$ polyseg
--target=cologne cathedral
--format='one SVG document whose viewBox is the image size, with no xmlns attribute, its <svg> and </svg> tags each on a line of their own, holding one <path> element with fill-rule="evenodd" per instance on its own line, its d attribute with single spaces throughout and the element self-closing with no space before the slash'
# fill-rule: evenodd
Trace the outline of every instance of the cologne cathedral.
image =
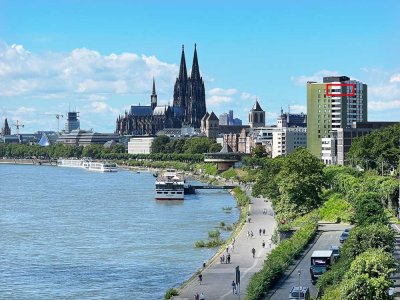
<svg viewBox="0 0 400 300">
<path fill-rule="evenodd" d="M 204 83 L 200 73 L 198 61 L 196 45 L 195 46 L 194 54 L 190 78 L 188 78 L 184 49 L 183 45 L 179 72 L 174 88 L 173 105 L 157 106 L 157 97 L 154 78 L 153 79 L 153 88 L 149 106 L 131 106 L 130 112 L 125 112 L 125 115 L 118 117 L 116 123 L 116 133 L 123 135 L 154 135 L 159 131 L 168 128 L 176 128 L 189 127 L 200 128 L 202 118 L 206 113 L 205 90 Z"/>
</svg>

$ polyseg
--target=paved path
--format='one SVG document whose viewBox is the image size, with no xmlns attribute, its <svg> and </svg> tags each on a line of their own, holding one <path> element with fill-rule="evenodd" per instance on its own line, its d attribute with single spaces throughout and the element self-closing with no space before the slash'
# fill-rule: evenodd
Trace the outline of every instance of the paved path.
<svg viewBox="0 0 400 300">
<path fill-rule="evenodd" d="M 396 224 L 393 223 L 392 226 L 393 230 L 394 228 L 396 233 L 395 240 L 395 247 L 393 255 L 398 260 L 400 260 L 400 225 Z M 393 299 L 400 299 L 400 267 L 397 272 L 398 273 L 393 274 L 392 278 L 394 281 L 395 295 L 397 296 Z"/>
<path fill-rule="evenodd" d="M 263 210 L 267 208 L 270 213 L 272 210 L 270 202 L 265 202 L 263 198 L 257 198 L 251 197 L 250 211 L 251 215 L 251 222 L 245 224 L 242 230 L 236 238 L 234 249 L 231 253 L 231 264 L 221 264 L 218 256 L 202 273 L 203 279 L 201 286 L 197 279 L 192 281 L 181 291 L 180 295 L 172 298 L 173 300 L 184 299 L 195 299 L 193 294 L 203 292 L 206 300 L 227 299 L 238 299 L 238 295 L 233 295 L 231 283 L 235 278 L 235 267 L 239 265 L 241 273 L 241 292 L 240 298 L 243 300 L 249 280 L 253 274 L 261 269 L 266 254 L 272 250 L 269 246 L 271 237 L 275 228 L 274 216 L 263 214 Z M 254 237 L 249 239 L 246 232 L 253 231 Z M 257 251 L 254 259 L 250 250 L 254 247 Z M 260 228 L 266 230 L 265 236 L 258 233 Z M 263 250 L 262 243 L 264 239 L 266 246 Z"/>
<path fill-rule="evenodd" d="M 334 224 L 320 224 L 318 229 L 321 233 L 318 239 L 311 247 L 306 250 L 306 254 L 296 263 L 296 266 L 291 268 L 285 275 L 289 277 L 278 283 L 277 289 L 268 295 L 266 299 L 280 300 L 281 299 L 288 299 L 289 293 L 292 286 L 297 286 L 299 281 L 298 270 L 301 270 L 301 285 L 309 287 L 311 296 L 315 297 L 317 293 L 315 286 L 311 282 L 310 272 L 309 271 L 312 252 L 318 250 L 329 250 L 330 245 L 340 245 L 339 238 L 344 229 L 349 227 L 348 225 Z"/>
</svg>

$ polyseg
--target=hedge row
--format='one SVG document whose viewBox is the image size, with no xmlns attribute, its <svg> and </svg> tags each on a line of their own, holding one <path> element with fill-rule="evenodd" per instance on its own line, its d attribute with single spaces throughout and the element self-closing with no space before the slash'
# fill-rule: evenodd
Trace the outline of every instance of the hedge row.
<svg viewBox="0 0 400 300">
<path fill-rule="evenodd" d="M 278 281 L 292 262 L 299 257 L 304 249 L 314 237 L 317 231 L 318 223 L 318 213 L 315 210 L 307 215 L 301 228 L 296 232 L 295 232 L 291 238 L 280 243 L 267 257 L 261 270 L 253 275 L 248 286 L 246 300 L 257 300 L 265 297 L 270 288 Z"/>
</svg>

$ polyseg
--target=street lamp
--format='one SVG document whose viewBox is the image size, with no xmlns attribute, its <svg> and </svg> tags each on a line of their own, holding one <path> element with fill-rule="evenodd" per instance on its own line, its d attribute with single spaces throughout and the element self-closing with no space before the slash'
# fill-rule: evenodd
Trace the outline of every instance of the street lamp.
<svg viewBox="0 0 400 300">
<path fill-rule="evenodd" d="M 302 290 L 301 287 L 301 271 L 303 270 L 299 269 L 298 270 L 298 299 L 300 299 L 301 291 Z"/>
</svg>

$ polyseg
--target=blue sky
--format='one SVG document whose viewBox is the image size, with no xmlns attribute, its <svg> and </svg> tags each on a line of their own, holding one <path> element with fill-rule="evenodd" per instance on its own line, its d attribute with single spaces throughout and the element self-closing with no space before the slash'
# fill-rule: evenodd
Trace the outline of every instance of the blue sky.
<svg viewBox="0 0 400 300">
<path fill-rule="evenodd" d="M 247 121 L 247 113 L 257 96 L 269 116 L 268 123 L 273 124 L 281 106 L 285 109 L 291 104 L 291 111 L 305 111 L 306 97 L 305 81 L 310 80 L 322 81 L 322 76 L 339 74 L 350 76 L 369 84 L 369 120 L 400 120 L 400 1 L 361 1 L 339 2 L 313 1 L 118 1 L 12 1 L 0 0 L 0 121 L 5 117 L 25 123 L 24 132 L 47 129 L 56 129 L 57 123 L 51 113 L 65 112 L 69 106 L 81 111 L 81 128 L 113 132 L 116 116 L 132 104 L 148 104 L 150 100 L 151 76 L 155 75 L 159 102 L 167 103 L 172 101 L 173 85 L 178 72 L 181 45 L 185 44 L 187 64 L 190 69 L 195 42 L 198 46 L 199 61 L 207 92 L 207 108 L 219 114 L 233 108 L 236 116 Z"/>
</svg>

